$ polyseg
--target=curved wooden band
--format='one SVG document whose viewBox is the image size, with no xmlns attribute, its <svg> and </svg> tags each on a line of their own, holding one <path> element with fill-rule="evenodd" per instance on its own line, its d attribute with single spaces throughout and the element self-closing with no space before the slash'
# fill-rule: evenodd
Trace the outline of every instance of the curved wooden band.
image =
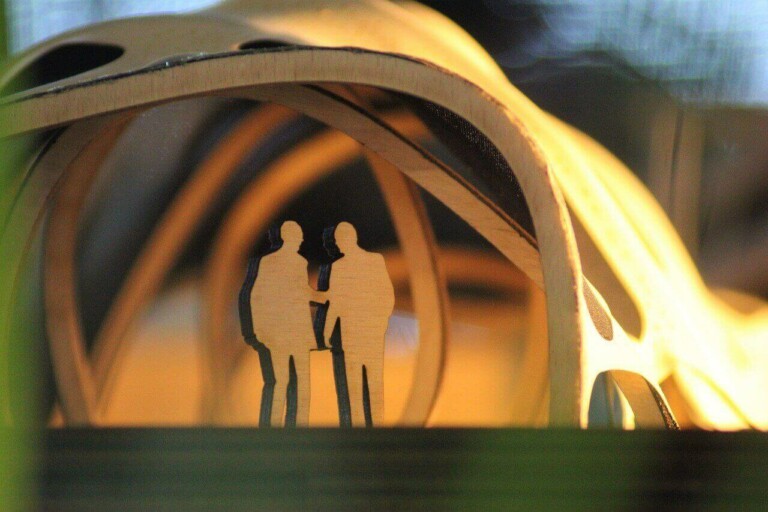
<svg viewBox="0 0 768 512">
<path fill-rule="evenodd" d="M 17 181 L 20 187 L 4 192 L 11 198 L 8 219 L 0 241 L 0 255 L 7 271 L 0 273 L 0 326 L 2 343 L 7 343 L 11 339 L 9 335 L 11 306 L 18 293 L 18 287 L 26 285 L 18 280 L 29 243 L 37 229 L 43 226 L 43 221 L 52 197 L 51 191 L 58 186 L 62 177 L 69 168 L 89 169 L 90 164 L 99 161 L 109 150 L 134 113 L 126 112 L 80 122 L 52 138 L 56 142 L 47 144 L 27 169 L 23 169 Z M 59 327 L 53 331 L 61 340 L 60 348 L 66 363 L 56 377 L 60 383 L 73 382 L 87 386 L 92 378 L 88 367 L 86 355 L 80 346 L 68 346 L 71 340 L 69 336 L 77 327 L 70 316 L 60 316 Z M 93 398 L 78 392 L 79 387 L 69 386 L 74 390 L 68 401 L 71 407 L 70 413 L 76 423 L 89 423 L 93 415 Z M 71 190 L 62 194 L 64 201 L 73 197 Z M 52 307 L 56 309 L 58 300 L 64 298 L 52 297 Z M 7 394 L 9 389 L 5 386 L 0 393 Z M 70 287 L 69 293 L 74 294 L 76 288 Z M 52 261 L 52 265 L 68 263 Z M 22 343 L 27 340 L 13 340 Z M 85 182 L 91 178 L 84 176 Z"/>
<path fill-rule="evenodd" d="M 541 265 L 536 250 L 514 224 L 493 204 L 438 164 L 426 170 L 414 164 L 424 162 L 425 154 L 409 148 L 405 154 L 393 154 L 392 147 L 402 148 L 401 139 L 391 132 L 362 142 L 391 162 L 463 217 L 537 282 L 546 284 L 548 311 L 558 313 L 549 315 L 551 396 L 550 422 L 557 425 L 584 425 L 586 416 L 585 391 L 588 387 L 582 367 L 583 340 L 591 336 L 584 330 L 591 322 L 583 302 L 581 271 L 567 209 L 537 143 L 526 131 L 523 123 L 503 106 L 491 100 L 473 85 L 434 66 L 393 56 L 360 51 L 313 49 L 295 49 L 272 53 L 231 55 L 190 62 L 174 68 L 174 81 L 165 81 L 163 70 L 109 83 L 96 83 L 62 93 L 75 102 L 82 95 L 80 116 L 94 105 L 108 106 L 106 110 L 166 100 L 183 95 L 197 95 L 263 83 L 337 80 L 383 87 L 426 99 L 451 110 L 477 127 L 499 150 L 517 176 L 532 212 L 542 259 Z M 63 122 L 69 114 L 44 96 L 26 99 L 25 126 L 29 129 L 51 122 Z M 332 113 L 339 128 L 348 132 L 360 124 L 360 112 L 350 109 Z M 285 103 L 306 94 L 294 87 Z M 51 109 L 43 118 L 36 115 L 44 105 Z M 269 94 L 286 94 L 285 89 L 273 88 Z M 305 104 L 304 111 L 316 110 L 318 106 Z M 10 104 L 4 113 L 11 113 L 17 107 Z M 109 103 L 100 99 L 105 93 L 110 96 Z M 316 117 L 323 113 L 307 112 Z M 217 78 L 225 74 L 226 82 Z M 354 136 L 361 140 L 361 131 Z"/>
</svg>

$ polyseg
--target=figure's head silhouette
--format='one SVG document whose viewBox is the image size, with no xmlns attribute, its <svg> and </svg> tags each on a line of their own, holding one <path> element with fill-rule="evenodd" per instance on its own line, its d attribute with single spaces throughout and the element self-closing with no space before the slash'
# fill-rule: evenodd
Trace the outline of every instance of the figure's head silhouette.
<svg viewBox="0 0 768 512">
<path fill-rule="evenodd" d="M 294 221 L 285 221 L 280 228 L 280 237 L 282 240 L 284 248 L 294 252 L 298 251 L 303 240 L 303 231 L 300 225 Z"/>
<path fill-rule="evenodd" d="M 341 222 L 336 227 L 334 231 L 334 236 L 336 244 L 342 253 L 344 253 L 357 247 L 357 234 L 353 225 L 347 222 Z"/>
</svg>

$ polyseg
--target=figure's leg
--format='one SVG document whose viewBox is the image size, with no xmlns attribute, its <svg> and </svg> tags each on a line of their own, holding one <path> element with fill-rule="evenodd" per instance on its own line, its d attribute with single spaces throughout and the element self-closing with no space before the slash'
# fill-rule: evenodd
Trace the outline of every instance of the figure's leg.
<svg viewBox="0 0 768 512">
<path fill-rule="evenodd" d="M 284 426 L 287 387 L 289 379 L 289 354 L 279 351 L 272 350 L 272 360 L 275 379 L 275 383 L 273 395 L 270 425 L 274 427 Z"/>
<path fill-rule="evenodd" d="M 308 426 L 309 421 L 310 399 L 310 374 L 309 351 L 299 354 L 294 354 L 293 358 L 297 381 L 297 403 L 296 426 L 301 427 Z"/>
<path fill-rule="evenodd" d="M 335 388 L 337 399 L 337 403 L 339 414 L 339 427 L 352 427 L 349 395 L 346 374 L 346 367 L 344 357 L 344 353 L 339 343 L 331 347 Z"/>
<path fill-rule="evenodd" d="M 269 427 L 271 422 L 271 412 L 273 404 L 273 400 L 275 384 L 275 377 L 272 360 L 272 356 L 268 348 L 261 343 L 256 342 L 253 347 L 258 351 L 263 382 L 260 408 L 259 427 Z"/>
<path fill-rule="evenodd" d="M 345 350 L 345 361 L 347 384 L 349 395 L 352 424 L 353 427 L 366 427 L 364 411 L 363 396 L 363 381 L 362 362 L 359 357 L 354 357 L 354 354 L 351 355 L 349 350 Z"/>
<path fill-rule="evenodd" d="M 367 380 L 368 400 L 370 405 L 371 423 L 372 426 L 382 426 L 384 414 L 383 365 L 383 357 L 374 361 L 368 360 L 365 365 L 365 375 Z"/>
<path fill-rule="evenodd" d="M 293 356 L 289 356 L 289 375 L 286 393 L 286 401 L 284 427 L 296 427 L 297 405 L 297 379 Z"/>
</svg>

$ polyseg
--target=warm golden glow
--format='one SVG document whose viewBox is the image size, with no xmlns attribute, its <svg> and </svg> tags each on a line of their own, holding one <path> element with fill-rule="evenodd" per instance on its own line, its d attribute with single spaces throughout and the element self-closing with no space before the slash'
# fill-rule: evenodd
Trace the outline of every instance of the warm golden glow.
<svg viewBox="0 0 768 512">
<path fill-rule="evenodd" d="M 490 269 L 512 274 L 497 279 L 494 286 L 508 289 L 491 291 L 484 296 L 476 281 L 484 279 L 477 265 L 461 265 L 457 258 L 464 253 L 446 258 L 447 274 L 467 273 L 478 289 L 470 294 L 453 294 L 451 302 L 452 314 L 451 339 L 442 387 L 429 422 L 429 426 L 507 426 L 520 423 L 521 412 L 515 409 L 516 396 L 522 391 L 535 394 L 542 387 L 518 380 L 525 370 L 519 366 L 526 360 L 529 321 L 526 280 L 509 265 L 489 257 Z M 190 278 L 171 287 L 154 302 L 129 333 L 130 348 L 119 366 L 114 390 L 103 420 L 110 425 L 190 425 L 199 423 L 201 418 L 199 399 L 202 387 L 199 325 L 200 289 L 198 280 Z M 385 365 L 385 423 L 392 426 L 398 420 L 410 391 L 418 338 L 418 325 L 410 310 L 410 296 L 400 286 L 397 309 L 391 320 L 387 335 Z M 257 425 L 262 384 L 257 353 L 249 351 L 237 370 L 229 395 L 220 399 L 230 401 L 232 414 L 230 424 Z M 310 420 L 312 426 L 338 426 L 338 416 L 330 352 L 313 352 L 311 359 L 312 397 Z M 407 277 L 398 266 L 398 260 L 390 255 L 390 265 L 396 285 Z M 543 407 L 533 413 L 539 419 L 535 423 L 544 425 Z M 526 402 L 544 403 L 546 396 L 531 396 Z M 546 360 L 535 362 L 540 367 L 546 364 Z M 237 321 L 233 310 L 230 321 Z M 240 338 L 232 343 L 243 343 Z M 545 337 L 537 342 L 546 343 Z"/>
</svg>

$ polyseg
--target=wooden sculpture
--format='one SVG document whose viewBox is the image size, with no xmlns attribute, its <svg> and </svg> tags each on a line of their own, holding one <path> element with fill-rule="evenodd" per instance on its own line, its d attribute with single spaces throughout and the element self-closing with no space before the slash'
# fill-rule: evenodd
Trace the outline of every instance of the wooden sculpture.
<svg viewBox="0 0 768 512">
<path fill-rule="evenodd" d="M 317 119 L 346 134 L 449 207 L 527 275 L 546 295 L 549 366 L 549 425 L 587 427 L 589 399 L 596 377 L 608 372 L 626 398 L 640 426 L 677 428 L 660 383 L 672 378 L 695 424 L 710 428 L 768 428 L 768 398 L 762 391 L 768 384 L 768 308 L 762 303 L 746 314 L 729 307 L 707 289 L 658 204 L 621 163 L 591 139 L 540 110 L 511 85 L 486 53 L 459 28 L 429 9 L 412 2 L 306 0 L 289 2 L 230 0 L 209 11 L 182 16 L 164 16 L 115 21 L 69 33 L 30 50 L 13 65 L 1 84 L 9 94 L 0 105 L 0 135 L 7 138 L 29 133 L 47 134 L 48 139 L 10 179 L 0 198 L 5 229 L 0 240 L 0 259 L 7 269 L 0 284 L 0 329 L 6 341 L 31 252 L 51 212 L 45 240 L 46 322 L 63 415 L 70 423 L 99 423 L 98 407 L 121 345 L 119 328 L 89 354 L 84 346 L 73 276 L 77 229 L 86 191 L 123 128 L 145 109 L 182 98 L 222 95 L 279 104 Z M 374 108 L 339 90 L 339 85 L 368 86 L 387 91 L 424 120 L 447 145 L 459 144 L 480 161 L 471 177 L 460 175 Z M 124 50 L 110 62 L 49 83 L 33 83 L 25 90 L 14 79 L 55 48 L 85 41 Z M 439 386 L 440 363 L 424 362 L 425 394 L 415 387 L 409 419 L 424 422 Z M 211 382 L 226 382 L 226 368 L 215 362 L 225 340 L 209 353 Z M 7 385 L 0 381 L 0 414 L 8 415 Z M 439 276 L 432 281 L 434 302 L 440 305 Z M 430 357 L 443 353 L 430 345 Z M 0 346 L 2 362 L 8 346 Z"/>
<path fill-rule="evenodd" d="M 394 291 L 381 255 L 365 251 L 357 245 L 356 231 L 351 224 L 344 222 L 325 231 L 324 242 L 334 261 L 323 266 L 316 291 L 308 285 L 307 261 L 297 253 L 303 238 L 301 227 L 293 221 L 288 221 L 270 231 L 271 251 L 266 255 L 253 259 L 249 266 L 240 299 L 240 311 L 243 334 L 247 343 L 257 350 L 261 362 L 264 390 L 262 397 L 262 424 L 275 426 L 286 425 L 307 426 L 310 402 L 309 350 L 332 349 L 341 360 L 337 362 L 345 371 L 336 374 L 336 393 L 349 395 L 339 397 L 341 424 L 349 417 L 353 426 L 380 425 L 383 418 L 384 399 L 383 394 L 384 337 L 394 305 Z M 316 317 L 314 330 L 310 309 L 311 302 L 321 306 L 321 311 Z"/>
</svg>

